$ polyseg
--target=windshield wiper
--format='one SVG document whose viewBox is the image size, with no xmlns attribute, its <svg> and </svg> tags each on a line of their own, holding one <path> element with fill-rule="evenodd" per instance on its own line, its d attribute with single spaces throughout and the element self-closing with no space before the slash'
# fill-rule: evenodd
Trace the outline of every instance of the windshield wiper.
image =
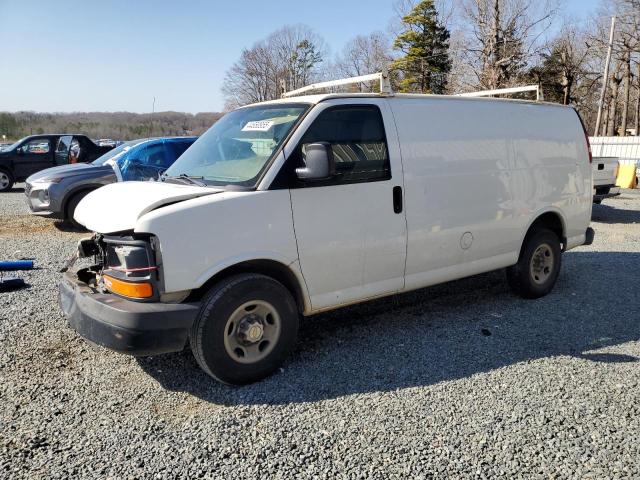
<svg viewBox="0 0 640 480">
<path fill-rule="evenodd" d="M 206 182 L 199 181 L 205 178 L 201 176 L 192 176 L 182 173 L 176 176 L 162 175 L 163 182 L 168 179 L 173 180 L 178 180 L 187 181 L 184 183 L 188 183 L 203 187 L 207 186 Z"/>
</svg>

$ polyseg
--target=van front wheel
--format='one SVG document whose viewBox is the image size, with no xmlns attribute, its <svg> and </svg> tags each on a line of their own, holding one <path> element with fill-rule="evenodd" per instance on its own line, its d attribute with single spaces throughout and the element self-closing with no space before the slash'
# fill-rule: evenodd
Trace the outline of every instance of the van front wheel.
<svg viewBox="0 0 640 480">
<path fill-rule="evenodd" d="M 298 326 L 298 313 L 295 301 L 286 287 L 270 277 L 256 274 L 240 274 L 228 278 L 212 288 L 203 301 L 202 306 L 190 333 L 190 344 L 197 362 L 204 371 L 218 380 L 230 384 L 247 384 L 264 378 L 272 373 L 281 365 L 296 341 Z"/>
<path fill-rule="evenodd" d="M 507 268 L 507 279 L 512 290 L 517 294 L 525 298 L 539 298 L 549 293 L 555 285 L 561 266 L 561 251 L 559 239 L 555 233 L 547 229 L 540 229 L 529 234 L 526 238 L 517 264 Z"/>
</svg>

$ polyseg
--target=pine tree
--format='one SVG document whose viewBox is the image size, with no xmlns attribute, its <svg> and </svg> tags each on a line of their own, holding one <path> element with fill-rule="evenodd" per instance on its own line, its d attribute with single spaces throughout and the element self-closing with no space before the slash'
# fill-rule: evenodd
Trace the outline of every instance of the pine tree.
<svg viewBox="0 0 640 480">
<path fill-rule="evenodd" d="M 403 92 L 415 92 L 441 94 L 445 92 L 448 74 L 451 68 L 451 62 L 449 56 L 449 43 L 450 31 L 440 22 L 433 0 L 422 0 L 402 20 L 405 29 L 399 34 L 394 43 L 394 49 L 401 51 L 403 55 L 392 63 L 391 69 L 399 74 L 398 89 Z"/>
</svg>

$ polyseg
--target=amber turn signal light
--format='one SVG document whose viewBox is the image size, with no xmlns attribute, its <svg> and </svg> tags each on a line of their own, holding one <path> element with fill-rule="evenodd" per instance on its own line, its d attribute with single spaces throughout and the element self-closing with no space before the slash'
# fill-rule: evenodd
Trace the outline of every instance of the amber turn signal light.
<svg viewBox="0 0 640 480">
<path fill-rule="evenodd" d="M 153 289 L 150 283 L 136 283 L 123 281 L 107 275 L 104 275 L 104 284 L 107 289 L 113 293 L 132 298 L 150 298 L 153 294 Z"/>
</svg>

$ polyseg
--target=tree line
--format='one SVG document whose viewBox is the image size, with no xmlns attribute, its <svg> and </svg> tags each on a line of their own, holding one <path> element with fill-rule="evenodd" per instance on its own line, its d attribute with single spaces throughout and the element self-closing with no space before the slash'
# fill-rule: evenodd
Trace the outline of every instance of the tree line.
<svg viewBox="0 0 640 480">
<path fill-rule="evenodd" d="M 325 41 L 313 29 L 304 25 L 284 26 L 253 45 L 242 50 L 240 57 L 227 72 L 222 89 L 228 109 L 250 103 L 278 98 L 284 90 L 292 90 L 309 83 L 349 76 L 357 76 L 389 69 L 394 91 L 440 94 L 451 94 L 532 84 L 540 85 L 546 101 L 575 105 L 593 135 L 605 63 L 611 16 L 616 15 L 617 20 L 610 71 L 604 99 L 604 113 L 599 135 L 640 135 L 640 0 L 602 0 L 599 8 L 591 16 L 577 23 L 567 17 L 560 0 L 395 0 L 394 7 L 396 14 L 386 32 L 373 32 L 356 35 L 336 55 L 329 55 Z M 376 91 L 377 85 L 364 83 L 355 87 L 346 87 L 346 91 Z"/>
<path fill-rule="evenodd" d="M 200 135 L 210 127 L 223 114 L 214 112 L 193 114 L 176 112 L 161 112 L 141 114 L 126 112 L 53 113 L 18 112 L 14 113 L 0 112 L 0 135 L 5 135 L 8 140 L 15 140 L 28 135 L 47 133 L 81 133 L 95 139 L 100 138 L 111 138 L 119 140 L 128 140 L 152 136 L 169 136 Z"/>
</svg>

